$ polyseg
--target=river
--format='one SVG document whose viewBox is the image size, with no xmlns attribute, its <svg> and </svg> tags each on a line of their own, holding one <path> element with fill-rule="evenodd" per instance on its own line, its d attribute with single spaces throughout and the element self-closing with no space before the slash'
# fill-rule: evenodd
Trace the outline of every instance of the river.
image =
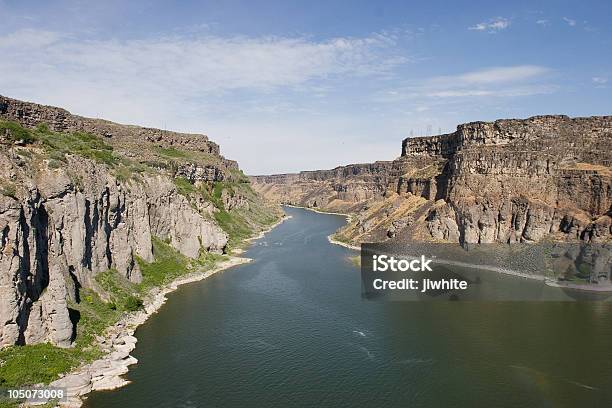
<svg viewBox="0 0 612 408">
<path fill-rule="evenodd" d="M 126 376 L 132 383 L 118 390 L 92 393 L 85 404 L 88 408 L 216 407 L 354 407 L 371 406 L 402 407 L 612 407 L 612 303 L 577 302 L 391 302 L 362 300 L 359 270 L 348 258 L 355 252 L 328 242 L 327 236 L 346 222 L 343 217 L 292 208 L 284 209 L 292 217 L 253 244 L 245 254 L 255 261 L 182 287 L 169 295 L 166 305 L 135 332 L 139 342 L 133 354 L 139 361 Z"/>
</svg>

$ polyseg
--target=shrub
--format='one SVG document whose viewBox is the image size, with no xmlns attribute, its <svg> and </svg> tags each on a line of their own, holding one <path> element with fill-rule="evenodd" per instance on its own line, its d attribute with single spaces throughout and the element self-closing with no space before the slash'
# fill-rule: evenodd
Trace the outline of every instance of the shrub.
<svg viewBox="0 0 612 408">
<path fill-rule="evenodd" d="M 119 157 L 113 153 L 113 148 L 97 136 L 87 133 L 82 132 L 68 133 L 59 133 L 50 132 L 39 135 L 43 145 L 50 157 L 60 160 L 65 160 L 65 154 L 75 154 L 112 166 L 116 165 L 120 162 Z"/>
<path fill-rule="evenodd" d="M 15 199 L 17 199 L 16 194 L 16 187 L 14 184 L 10 183 L 5 183 L 0 189 L 0 193 L 5 196 Z"/>
<path fill-rule="evenodd" d="M 19 124 L 15 122 L 7 121 L 0 121 L 0 135 L 6 134 L 8 136 L 8 140 L 12 142 L 22 142 L 28 144 L 34 143 L 37 139 L 33 132 L 23 127 Z"/>
<path fill-rule="evenodd" d="M 158 154 L 167 158 L 176 159 L 184 158 L 188 158 L 189 156 L 187 152 L 182 150 L 177 149 L 172 147 L 168 148 L 159 147 L 157 150 Z"/>
<path fill-rule="evenodd" d="M 174 182 L 178 192 L 182 195 L 188 198 L 189 198 L 191 194 L 193 194 L 196 190 L 195 186 L 187 179 L 185 177 L 179 176 L 174 179 Z"/>
<path fill-rule="evenodd" d="M 140 310 L 143 308 L 144 304 L 142 299 L 136 296 L 132 295 L 131 295 L 126 298 L 126 299 L 124 303 L 124 307 L 126 311 L 132 312 Z"/>
<path fill-rule="evenodd" d="M 154 286 L 160 286 L 169 282 L 175 278 L 187 272 L 189 265 L 189 259 L 172 247 L 169 243 L 165 242 L 159 238 L 156 237 L 152 238 L 154 261 L 149 263 L 137 257 L 137 261 L 141 269 L 143 280 L 141 286 L 141 290 L 146 290 Z"/>
</svg>

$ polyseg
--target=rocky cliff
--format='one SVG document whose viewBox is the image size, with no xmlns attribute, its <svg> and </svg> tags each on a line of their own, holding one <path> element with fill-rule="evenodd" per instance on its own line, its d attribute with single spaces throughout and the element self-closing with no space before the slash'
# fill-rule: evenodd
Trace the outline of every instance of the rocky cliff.
<svg viewBox="0 0 612 408">
<path fill-rule="evenodd" d="M 204 135 L 186 134 L 119 124 L 76 116 L 62 109 L 24 102 L 0 96 L 0 275 L 0 345 L 48 343 L 68 348 L 75 339 L 76 329 L 69 305 L 79 301 L 79 290 L 90 289 L 103 298 L 107 295 L 96 279 L 97 275 L 110 271 L 135 284 L 143 280 L 139 264 L 154 262 L 152 239 L 159 238 L 188 258 L 198 258 L 203 253 L 224 253 L 238 225 L 242 234 L 247 236 L 275 218 L 250 189 L 248 181 L 234 162 L 219 156 L 219 148 Z"/>
<path fill-rule="evenodd" d="M 338 239 L 354 243 L 385 240 L 390 237 L 412 240 L 426 240 L 467 243 L 513 242 L 535 242 L 545 239 L 606 242 L 611 240 L 612 170 L 612 117 L 570 118 L 566 116 L 539 116 L 521 120 L 498 120 L 494 122 L 476 122 L 459 125 L 455 132 L 438 136 L 404 139 L 401 156 L 394 161 L 344 166 L 330 170 L 271 176 L 251 177 L 255 188 L 270 199 L 285 203 L 354 214 L 353 221 L 336 235 Z"/>
</svg>

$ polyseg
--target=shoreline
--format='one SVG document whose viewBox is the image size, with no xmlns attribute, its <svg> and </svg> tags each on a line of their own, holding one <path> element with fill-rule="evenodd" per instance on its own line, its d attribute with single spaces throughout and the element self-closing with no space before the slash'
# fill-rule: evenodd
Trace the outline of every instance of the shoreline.
<svg viewBox="0 0 612 408">
<path fill-rule="evenodd" d="M 356 251 L 361 251 L 361 247 L 360 247 L 334 239 L 333 234 L 327 236 L 329 242 L 332 244 L 340 246 Z"/>
<path fill-rule="evenodd" d="M 252 237 L 247 238 L 243 241 L 246 242 L 251 242 L 264 237 L 267 233 L 271 231 L 279 225 L 283 223 L 285 221 L 292 218 L 292 216 L 285 214 L 283 214 L 279 220 L 264 230 L 261 231 Z"/>
<path fill-rule="evenodd" d="M 294 205 L 286 204 L 279 204 L 282 206 L 287 206 L 287 207 L 303 209 L 315 212 L 321 214 L 326 214 L 342 216 L 346 218 L 346 222 L 349 223 L 352 221 L 353 215 L 349 214 L 335 212 L 331 212 L 319 210 L 314 208 L 298 206 Z M 338 245 L 355 251 L 359 251 L 362 249 L 358 246 L 343 242 L 333 238 L 333 233 L 327 236 L 328 240 L 331 244 Z"/>
<path fill-rule="evenodd" d="M 289 207 L 303 209 L 315 212 L 316 213 L 323 214 L 336 215 L 345 217 L 347 220 L 347 222 L 351 222 L 353 215 L 349 214 L 336 212 L 326 211 L 311 207 L 307 207 L 288 204 L 282 204 L 282 203 L 279 205 Z"/>
<path fill-rule="evenodd" d="M 603 285 L 599 286 L 595 284 L 591 285 L 577 284 L 565 281 L 560 281 L 548 280 L 544 282 L 549 286 L 564 289 L 568 289 L 577 291 L 602 293 L 606 293 L 612 292 L 612 284 Z"/>
<path fill-rule="evenodd" d="M 137 328 L 143 324 L 166 303 L 168 294 L 175 291 L 179 286 L 200 281 L 218 273 L 237 266 L 252 262 L 252 259 L 233 255 L 216 265 L 211 269 L 203 271 L 195 271 L 176 279 L 162 287 L 152 288 L 143 300 L 144 306 L 143 310 L 127 314 L 116 323 L 106 329 L 105 333 L 96 339 L 96 344 L 106 353 L 103 357 L 90 363 L 79 366 L 62 377 L 50 383 L 49 387 L 61 387 L 66 389 L 67 398 L 56 405 L 62 408 L 80 408 L 91 391 L 110 391 L 127 385 L 131 382 L 122 377 L 129 371 L 129 366 L 137 364 L 138 360 L 129 354 L 136 348 L 138 339 L 134 335 Z M 277 222 L 253 236 L 243 241 L 249 243 L 260 238 L 291 217 L 284 214 Z M 238 255 L 245 251 L 240 247 L 235 253 Z M 30 403 L 30 406 L 41 405 Z"/>
<path fill-rule="evenodd" d="M 603 286 L 575 284 L 556 280 L 550 278 L 542 275 L 536 275 L 517 271 L 510 269 L 489 265 L 483 265 L 471 264 L 464 262 L 441 259 L 434 259 L 437 263 L 477 269 L 520 278 L 542 281 L 546 286 L 578 291 L 589 292 L 612 292 L 612 284 Z M 318 213 L 325 214 L 339 215 L 346 217 L 347 223 L 351 221 L 352 217 L 350 214 L 346 214 L 322 211 L 317 209 L 286 204 L 280 204 L 288 207 L 304 209 Z M 337 240 L 333 238 L 333 233 L 327 237 L 330 244 L 338 245 L 352 250 L 359 251 L 361 250 L 360 246 L 354 245 Z"/>
</svg>

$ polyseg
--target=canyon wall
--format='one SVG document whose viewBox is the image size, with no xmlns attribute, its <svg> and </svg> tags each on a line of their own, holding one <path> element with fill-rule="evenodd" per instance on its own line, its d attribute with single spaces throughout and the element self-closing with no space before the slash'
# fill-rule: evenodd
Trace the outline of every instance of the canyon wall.
<svg viewBox="0 0 612 408">
<path fill-rule="evenodd" d="M 331 170 L 305 171 L 295 174 L 285 174 L 251 177 L 254 187 L 266 195 L 269 199 L 291 205 L 325 209 L 331 211 L 337 211 L 348 212 L 360 209 L 366 201 L 384 195 L 389 184 L 401 174 L 401 167 L 395 161 L 380 161 L 369 164 L 354 164 L 335 168 Z"/>
<path fill-rule="evenodd" d="M 339 239 L 354 243 L 383 240 L 392 237 L 410 240 L 426 240 L 467 243 L 513 242 L 535 242 L 545 239 L 607 242 L 611 239 L 612 171 L 612 117 L 571 118 L 560 115 L 461 124 L 454 133 L 428 137 L 408 138 L 403 141 L 401 156 L 395 161 L 345 166 L 330 170 L 271 176 L 257 176 L 252 178 L 255 187 L 269 198 L 284 203 L 327 210 L 354 213 L 353 221 L 336 235 Z"/>
<path fill-rule="evenodd" d="M 214 216 L 219 210 L 210 198 L 190 199 L 184 190 L 206 189 L 222 181 L 244 182 L 236 163 L 219 155 L 219 147 L 203 135 L 183 134 L 80 117 L 61 109 L 0 97 L 0 236 L 0 345 L 48 343 L 68 348 L 75 339 L 75 326 L 70 316 L 69 303 L 78 301 L 79 288 L 88 288 L 104 295 L 95 278 L 97 274 L 111 270 L 137 284 L 142 278 L 137 257 L 146 262 L 153 262 L 152 239 L 158 236 L 188 258 L 198 258 L 202 252 L 224 253 L 229 234 L 220 227 Z M 221 190 L 227 211 L 247 205 L 244 197 Z"/>
</svg>

